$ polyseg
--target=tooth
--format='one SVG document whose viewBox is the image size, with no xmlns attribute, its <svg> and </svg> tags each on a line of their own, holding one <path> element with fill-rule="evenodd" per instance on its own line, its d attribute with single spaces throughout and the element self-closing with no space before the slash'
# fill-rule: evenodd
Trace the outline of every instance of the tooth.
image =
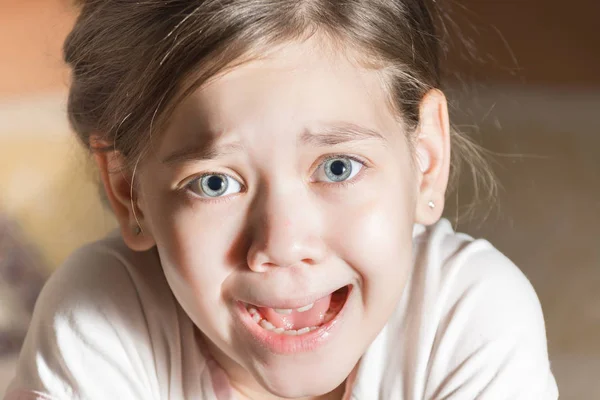
<svg viewBox="0 0 600 400">
<path fill-rule="evenodd" d="M 310 327 L 307 327 L 297 330 L 297 334 L 300 335 L 307 333 L 310 331 Z"/>
<path fill-rule="evenodd" d="M 275 312 L 279 314 L 288 315 L 292 313 L 294 311 L 291 309 L 274 309 Z"/>
<path fill-rule="evenodd" d="M 257 312 L 259 311 L 255 308 L 248 308 L 248 310 L 251 315 L 259 313 Z"/>
<path fill-rule="evenodd" d="M 268 321 L 264 319 L 263 318 L 260 322 L 260 326 L 267 330 L 271 330 L 275 329 L 275 326 Z"/>
<path fill-rule="evenodd" d="M 313 308 L 314 304 L 314 303 L 307 305 L 303 307 L 297 309 L 298 312 L 305 312 Z"/>
<path fill-rule="evenodd" d="M 272 331 L 275 333 L 280 334 L 284 332 L 286 330 L 283 328 L 277 328 Z"/>
<path fill-rule="evenodd" d="M 294 336 L 298 334 L 296 330 L 286 330 L 282 333 L 285 335 L 287 335 Z"/>
<path fill-rule="evenodd" d="M 254 314 L 252 314 L 252 318 L 254 322 L 259 323 L 261 321 L 262 317 L 261 318 L 260 314 L 256 313 Z"/>
<path fill-rule="evenodd" d="M 311 329 L 309 330 L 313 331 L 319 328 L 315 326 L 313 326 L 309 328 Z"/>
</svg>

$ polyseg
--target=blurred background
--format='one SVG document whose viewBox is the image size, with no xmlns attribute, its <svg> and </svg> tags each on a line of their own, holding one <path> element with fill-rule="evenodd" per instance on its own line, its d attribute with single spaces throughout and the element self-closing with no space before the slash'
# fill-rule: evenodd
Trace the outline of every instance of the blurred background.
<svg viewBox="0 0 600 400">
<path fill-rule="evenodd" d="M 474 185 L 465 173 L 456 193 L 451 195 L 446 214 L 460 230 L 489 240 L 516 263 L 533 283 L 544 308 L 552 367 L 563 399 L 600 399 L 600 184 L 600 123 L 596 117 L 600 111 L 600 36 L 596 31 L 600 2 L 593 0 L 576 0 L 566 3 L 560 0 L 464 0 L 451 3 L 453 10 L 446 26 L 454 38 L 445 61 L 448 69 L 447 88 L 454 123 L 486 148 L 501 188 L 495 201 L 481 200 L 468 210 Z M 47 277 L 76 247 L 102 236 L 115 226 L 112 216 L 100 205 L 95 171 L 70 132 L 64 110 L 69 75 L 61 60 L 61 45 L 76 16 L 67 0 L 0 0 L 0 397 L 12 372 L 36 296 Z M 455 219 L 467 210 L 474 211 L 473 218 Z"/>
</svg>

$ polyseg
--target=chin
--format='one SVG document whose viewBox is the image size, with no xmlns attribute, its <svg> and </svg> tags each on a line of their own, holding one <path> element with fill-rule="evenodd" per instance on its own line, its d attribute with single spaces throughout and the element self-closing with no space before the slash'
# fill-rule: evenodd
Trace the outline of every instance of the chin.
<svg viewBox="0 0 600 400">
<path fill-rule="evenodd" d="M 300 360 L 295 357 L 267 365 L 259 365 L 254 374 L 256 380 L 273 395 L 290 399 L 324 395 L 333 391 L 345 382 L 358 360 L 351 361 L 340 358 L 319 359 L 313 360 Z"/>
</svg>

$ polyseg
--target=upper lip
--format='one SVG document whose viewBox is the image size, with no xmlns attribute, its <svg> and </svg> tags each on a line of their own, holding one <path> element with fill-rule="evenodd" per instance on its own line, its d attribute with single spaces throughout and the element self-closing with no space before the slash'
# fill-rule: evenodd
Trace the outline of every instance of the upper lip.
<svg viewBox="0 0 600 400">
<path fill-rule="evenodd" d="M 281 309 L 295 309 L 311 304 L 343 287 L 353 284 L 354 277 L 343 264 L 331 264 L 326 267 L 315 266 L 307 267 L 283 267 L 259 273 L 246 269 L 241 270 L 229 275 L 223 284 L 223 291 L 231 301 L 240 302 L 259 307 L 265 307 Z"/>
<path fill-rule="evenodd" d="M 343 285 L 332 290 L 328 290 L 320 292 L 313 293 L 309 295 L 303 296 L 288 297 L 286 298 L 271 297 L 268 299 L 260 298 L 252 299 L 246 298 L 237 300 L 256 307 L 266 307 L 276 309 L 297 309 L 313 303 L 322 298 L 329 295 L 338 290 L 349 285 Z"/>
</svg>

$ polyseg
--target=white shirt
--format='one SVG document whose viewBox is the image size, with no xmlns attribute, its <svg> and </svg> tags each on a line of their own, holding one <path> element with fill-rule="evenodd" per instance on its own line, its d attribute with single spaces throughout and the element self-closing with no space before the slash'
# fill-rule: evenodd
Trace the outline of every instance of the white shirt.
<svg viewBox="0 0 600 400">
<path fill-rule="evenodd" d="M 540 303 L 530 283 L 516 266 L 486 241 L 455 233 L 446 219 L 431 227 L 414 226 L 414 266 L 401 300 L 391 318 L 362 358 L 353 382 L 347 386 L 346 398 L 361 400 L 474 400 L 556 400 L 559 394 L 548 360 L 545 327 Z M 193 323 L 177 303 L 166 281 L 155 249 L 145 252 L 134 252 L 128 249 L 117 233 L 77 250 L 46 284 L 38 300 L 31 325 L 21 353 L 15 378 L 9 387 L 6 399 L 141 399 L 182 399 L 227 400 L 234 398 L 224 372 L 207 353 Z"/>
</svg>

